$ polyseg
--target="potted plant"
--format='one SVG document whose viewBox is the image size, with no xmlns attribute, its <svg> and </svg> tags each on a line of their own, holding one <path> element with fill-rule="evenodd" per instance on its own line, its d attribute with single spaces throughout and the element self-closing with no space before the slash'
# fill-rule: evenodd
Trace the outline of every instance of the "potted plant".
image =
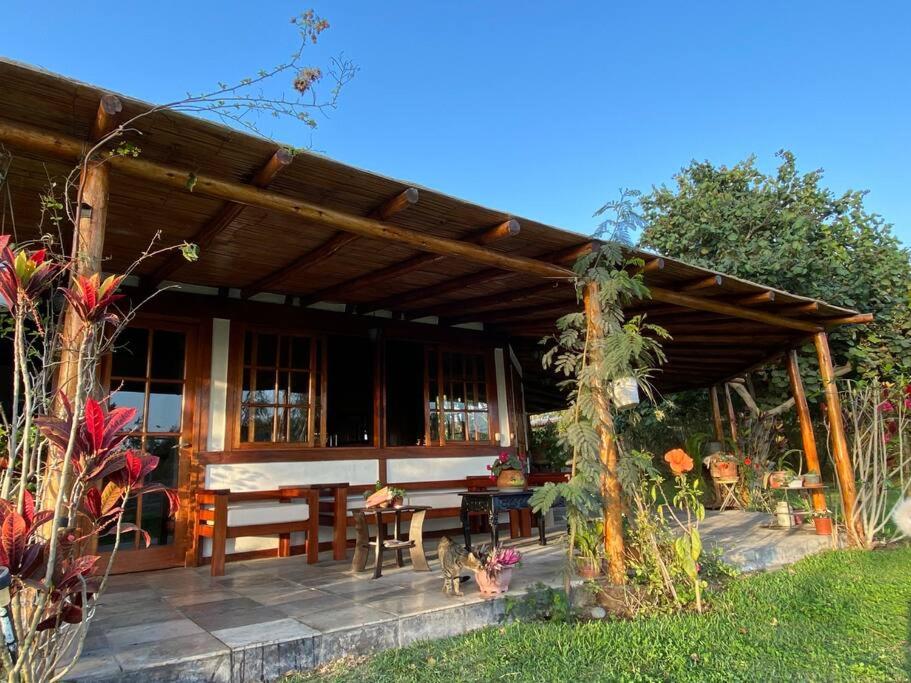
<svg viewBox="0 0 911 683">
<path fill-rule="evenodd" d="M 526 486 L 525 466 L 526 460 L 524 455 L 502 451 L 492 465 L 486 466 L 491 473 L 491 480 L 495 481 L 498 489 L 502 491 L 519 490 L 524 490 Z"/>
<path fill-rule="evenodd" d="M 807 472 L 803 477 L 803 483 L 805 487 L 819 486 L 821 483 L 821 474 L 814 472 Z"/>
<path fill-rule="evenodd" d="M 504 548 L 498 544 L 490 553 L 482 551 L 479 554 L 480 566 L 476 571 L 476 579 L 481 593 L 485 595 L 496 595 L 507 592 L 514 568 L 518 565 L 521 559 L 521 554 L 513 548 Z"/>
<path fill-rule="evenodd" d="M 736 479 L 738 476 L 738 464 L 736 456 L 729 453 L 720 452 L 710 455 L 706 460 L 709 465 L 711 476 L 715 479 Z"/>
<path fill-rule="evenodd" d="M 829 510 L 813 512 L 813 518 L 816 535 L 831 536 L 833 531 L 833 525 L 831 516 Z"/>
<path fill-rule="evenodd" d="M 603 553 L 603 522 L 597 521 L 592 521 L 586 524 L 580 524 L 575 531 L 575 542 L 578 553 L 576 557 L 576 568 L 580 577 L 587 580 L 595 579 L 601 572 Z"/>
<path fill-rule="evenodd" d="M 400 488 L 389 486 L 385 486 L 378 480 L 375 485 L 373 491 L 365 491 L 363 495 L 366 500 L 365 507 L 378 507 L 382 508 L 397 507 L 402 507 L 406 491 Z"/>
<path fill-rule="evenodd" d="M 774 489 L 787 488 L 794 479 L 799 476 L 799 471 L 797 472 L 786 465 L 786 459 L 793 453 L 802 453 L 797 449 L 790 449 L 780 456 L 777 463 L 777 469 L 771 472 L 768 476 L 768 487 Z"/>
</svg>

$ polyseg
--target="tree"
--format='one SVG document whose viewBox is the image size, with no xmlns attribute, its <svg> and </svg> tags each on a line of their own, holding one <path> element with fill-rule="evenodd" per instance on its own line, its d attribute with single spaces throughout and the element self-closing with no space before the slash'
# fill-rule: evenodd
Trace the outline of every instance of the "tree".
<svg viewBox="0 0 911 683">
<path fill-rule="evenodd" d="M 839 362 L 851 362 L 859 374 L 897 377 L 911 370 L 911 255 L 891 232 L 891 225 L 864 207 L 864 191 L 849 190 L 839 196 L 822 185 L 823 171 L 798 173 L 795 156 L 789 151 L 778 152 L 781 162 L 774 176 L 757 170 L 753 156 L 729 168 L 695 160 L 674 177 L 676 188 L 660 187 L 640 199 L 646 225 L 640 241 L 644 247 L 687 262 L 839 305 L 873 313 L 876 321 L 872 325 L 843 327 L 831 335 L 832 350 Z M 770 388 L 778 399 L 788 386 L 783 371 L 769 374 Z M 809 371 L 805 379 L 811 389 L 819 386 L 819 379 Z"/>
</svg>

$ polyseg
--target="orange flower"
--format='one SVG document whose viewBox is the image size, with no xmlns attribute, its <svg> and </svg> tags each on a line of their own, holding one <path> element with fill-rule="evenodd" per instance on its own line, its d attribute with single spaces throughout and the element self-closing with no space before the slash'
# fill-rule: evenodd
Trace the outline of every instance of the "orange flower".
<svg viewBox="0 0 911 683">
<path fill-rule="evenodd" d="M 681 475 L 692 470 L 693 466 L 693 460 L 684 450 L 677 448 L 669 451 L 665 454 L 664 459 L 669 465 L 672 472 L 676 475 Z"/>
</svg>

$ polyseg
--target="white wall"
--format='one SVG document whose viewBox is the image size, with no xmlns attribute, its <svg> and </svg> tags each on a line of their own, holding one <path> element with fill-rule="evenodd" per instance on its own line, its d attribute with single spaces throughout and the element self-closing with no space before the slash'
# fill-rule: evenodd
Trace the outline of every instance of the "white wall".
<svg viewBox="0 0 911 683">
<path fill-rule="evenodd" d="M 507 391 L 506 388 L 506 379 L 504 357 L 504 353 L 502 348 L 496 348 L 494 352 L 499 428 L 500 438 L 499 442 L 501 447 L 509 447 L 511 444 L 511 433 Z"/>
<path fill-rule="evenodd" d="M 220 451 L 225 449 L 227 395 L 230 324 L 230 320 L 214 318 L 213 323 L 210 394 L 209 398 L 208 433 L 207 451 Z"/>
</svg>

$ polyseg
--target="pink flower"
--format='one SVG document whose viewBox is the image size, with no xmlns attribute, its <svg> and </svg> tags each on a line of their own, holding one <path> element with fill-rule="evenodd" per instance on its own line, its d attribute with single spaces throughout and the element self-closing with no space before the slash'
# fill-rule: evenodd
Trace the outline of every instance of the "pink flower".
<svg viewBox="0 0 911 683">
<path fill-rule="evenodd" d="M 497 479 L 497 477 L 493 475 L 491 475 L 490 478 L 491 481 L 496 481 Z"/>
<path fill-rule="evenodd" d="M 878 410 L 885 413 L 892 412 L 896 409 L 889 399 L 878 405 Z"/>
<path fill-rule="evenodd" d="M 492 466 L 491 465 L 487 465 L 486 468 L 488 470 L 492 470 Z"/>
<path fill-rule="evenodd" d="M 499 454 L 499 460 L 501 463 L 505 463 L 508 459 L 508 453 L 504 451 Z"/>
</svg>

